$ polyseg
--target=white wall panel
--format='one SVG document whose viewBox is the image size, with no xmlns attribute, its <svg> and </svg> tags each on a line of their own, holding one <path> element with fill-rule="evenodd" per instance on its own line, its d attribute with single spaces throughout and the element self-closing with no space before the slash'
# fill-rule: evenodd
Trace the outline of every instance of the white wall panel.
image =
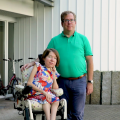
<svg viewBox="0 0 120 120">
<path fill-rule="evenodd" d="M 29 57 L 31 57 L 30 54 L 31 56 L 30 51 L 31 51 L 30 46 L 30 29 L 31 31 L 30 26 L 30 18 L 26 17 L 28 18 L 25 18 L 24 25 L 24 30 L 25 28 L 24 33 L 25 33 L 24 36 L 24 64 L 29 62 L 28 56 Z"/>
<path fill-rule="evenodd" d="M 44 25 L 45 29 L 45 35 L 44 33 L 45 41 L 45 48 L 44 48 L 45 50 L 47 46 L 52 37 L 52 29 L 53 31 L 52 26 L 52 9 L 50 7 L 46 7 L 45 10 L 45 18 L 44 23 L 45 21 L 45 27 Z"/>
<path fill-rule="evenodd" d="M 85 10 L 84 5 L 85 7 L 85 1 L 83 0 L 77 0 L 77 9 L 76 13 L 77 21 L 77 27 L 76 25 L 77 30 L 76 28 L 77 32 L 78 32 L 84 35 L 85 33 Z"/>
<path fill-rule="evenodd" d="M 44 38 L 44 5 L 42 4 L 38 4 L 37 15 L 37 32 L 38 36 L 37 37 L 37 41 L 38 45 L 37 43 L 38 48 L 37 46 L 38 50 L 37 48 L 37 54 L 40 53 L 42 53 L 45 47 L 44 46 L 44 41 L 45 43 Z M 37 56 L 36 55 L 36 57 L 37 57 Z"/>
<path fill-rule="evenodd" d="M 15 31 L 14 36 L 14 59 L 19 59 L 20 57 L 20 45 L 19 47 L 20 41 L 20 37 L 19 39 L 20 33 L 20 22 L 19 24 L 20 19 L 17 19 L 17 23 L 15 23 L 14 28 L 14 33 Z M 19 67 L 20 69 L 19 64 L 18 62 L 15 66 L 15 70 L 17 71 L 15 71 L 17 76 L 20 76 L 19 71 L 20 71 Z"/>
<path fill-rule="evenodd" d="M 114 70 L 119 71 L 120 71 L 120 54 L 119 56 L 120 52 L 120 0 L 116 0 L 116 31 L 115 29 L 116 33 L 116 51 L 115 49 L 116 57 L 116 63 L 115 61 L 116 65 L 115 63 L 116 69 Z"/>
<path fill-rule="evenodd" d="M 31 25 L 30 23 L 31 29 L 30 33 L 31 35 L 31 47 L 30 45 L 31 51 L 31 57 L 36 57 L 37 55 L 37 2 L 35 2 L 34 5 L 34 17 L 31 18 Z"/>
<path fill-rule="evenodd" d="M 19 37 L 20 41 L 19 48 L 20 48 L 20 52 L 19 57 L 22 58 L 24 57 L 24 33 L 25 35 L 24 30 L 24 26 L 25 22 L 24 24 L 24 19 L 20 19 L 20 34 L 19 32 L 20 36 Z"/>
<path fill-rule="evenodd" d="M 69 0 L 55 0 L 57 3 L 60 2 L 60 14 L 64 11 L 69 10 Z"/>
<path fill-rule="evenodd" d="M 92 48 L 93 33 L 93 0 L 86 0 L 85 5 L 85 37 L 86 35 L 91 45 Z"/>
<path fill-rule="evenodd" d="M 94 67 L 95 71 L 96 69 L 99 70 L 100 70 L 101 63 L 100 65 L 101 61 L 100 63 L 101 55 L 101 0 L 99 0 L 95 1 L 97 0 L 94 1 L 94 4 L 93 9 L 94 9 L 93 13 L 94 11 L 93 15 L 94 13 L 93 18 L 93 24 L 94 22 L 92 30 L 93 36 L 93 53 Z"/>
<path fill-rule="evenodd" d="M 76 15 L 77 13 L 77 0 L 69 0 L 69 10 L 75 13 Z M 76 28 L 77 30 L 77 25 Z"/>
<path fill-rule="evenodd" d="M 114 71 L 115 69 L 115 56 L 116 58 L 115 47 L 116 42 L 115 35 L 115 0 L 110 0 L 109 3 L 109 69 L 110 71 Z"/>
<path fill-rule="evenodd" d="M 77 0 L 69 0 L 69 9 L 67 10 L 73 11 L 75 14 L 77 11 L 76 12 L 77 8 Z"/>
<path fill-rule="evenodd" d="M 108 29 L 109 31 L 108 22 L 109 18 L 107 17 L 109 16 L 108 13 L 109 12 L 108 9 L 109 7 L 108 0 L 102 0 L 101 13 L 101 57 L 100 62 L 101 60 L 101 69 L 99 69 L 105 71 L 109 70 L 109 66 L 108 68 L 109 64 L 109 58 L 108 60 L 109 53 L 108 55 L 109 50 L 108 52 L 109 45 L 108 42 L 109 44 L 108 37 L 109 39 L 108 34 Z M 98 63 L 99 65 L 99 62 Z"/>
<path fill-rule="evenodd" d="M 61 19 L 59 18 L 61 18 L 60 13 L 60 0 L 55 0 L 54 6 L 56 7 L 53 7 L 52 12 L 52 30 L 53 28 L 52 37 L 53 37 L 59 34 L 60 32 L 61 23 Z"/>
<path fill-rule="evenodd" d="M 24 19 L 20 19 L 19 24 L 19 58 L 16 59 L 23 59 L 24 57 L 24 53 L 25 51 L 24 46 L 24 38 L 25 32 L 23 31 L 25 31 L 24 27 L 25 23 L 24 24 Z M 19 64 L 17 66 L 21 66 L 19 65 L 24 64 L 20 62 L 16 64 Z M 21 73 L 19 69 L 19 77 Z M 21 67 L 19 67 L 19 68 L 20 68 Z"/>
<path fill-rule="evenodd" d="M 69 0 L 56 0 L 56 2 L 60 1 L 60 14 L 59 12 L 60 16 L 62 12 L 65 11 L 69 10 Z M 62 26 L 61 25 L 61 21 L 60 24 L 60 32 L 64 31 L 63 30 Z"/>
<path fill-rule="evenodd" d="M 109 71 L 114 70 L 114 71 L 118 70 L 119 72 L 120 68 L 120 63 L 119 65 L 120 58 L 119 54 L 120 48 L 120 37 L 119 33 L 120 29 L 120 1 L 118 0 L 55 0 L 54 3 L 54 7 L 47 7 L 43 5 L 44 4 L 38 2 L 34 2 L 34 17 L 26 17 L 17 19 L 17 23 L 15 25 L 15 49 L 18 49 L 17 51 L 15 50 L 15 57 L 20 58 L 18 57 L 23 57 L 24 59 L 24 63 L 25 63 L 29 62 L 28 57 L 34 57 L 36 58 L 38 54 L 43 52 L 43 51 L 47 46 L 52 37 L 56 36 L 57 35 L 62 32 L 63 28 L 61 27 L 61 23 L 60 16 L 63 11 L 69 10 L 74 12 L 77 16 L 77 23 L 76 30 L 80 33 L 86 35 L 91 45 L 93 53 L 94 66 L 94 70 Z"/>
</svg>

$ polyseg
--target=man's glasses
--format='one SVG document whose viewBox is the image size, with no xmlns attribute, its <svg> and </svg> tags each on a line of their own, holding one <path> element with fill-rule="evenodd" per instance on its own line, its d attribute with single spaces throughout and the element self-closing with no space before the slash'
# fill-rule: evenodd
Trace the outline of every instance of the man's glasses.
<svg viewBox="0 0 120 120">
<path fill-rule="evenodd" d="M 74 19 L 69 19 L 71 20 L 67 19 L 65 19 L 62 21 L 66 23 L 70 22 L 74 22 L 76 20 Z"/>
</svg>

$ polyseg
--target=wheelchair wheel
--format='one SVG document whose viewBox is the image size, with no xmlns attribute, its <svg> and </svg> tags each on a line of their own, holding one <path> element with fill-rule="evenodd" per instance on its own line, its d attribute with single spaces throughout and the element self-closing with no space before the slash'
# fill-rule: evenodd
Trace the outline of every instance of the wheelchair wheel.
<svg viewBox="0 0 120 120">
<path fill-rule="evenodd" d="M 29 112 L 28 108 L 25 108 L 25 113 L 24 120 L 30 120 L 29 117 Z"/>
</svg>

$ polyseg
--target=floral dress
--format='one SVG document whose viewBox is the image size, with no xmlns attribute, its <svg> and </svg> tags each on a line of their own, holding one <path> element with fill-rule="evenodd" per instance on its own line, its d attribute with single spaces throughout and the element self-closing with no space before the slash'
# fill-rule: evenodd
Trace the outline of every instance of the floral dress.
<svg viewBox="0 0 120 120">
<path fill-rule="evenodd" d="M 36 75 L 35 75 L 32 83 L 40 89 L 44 90 L 46 92 L 52 96 L 52 98 L 51 102 L 50 102 L 46 100 L 46 95 L 45 97 L 42 93 L 38 92 L 37 91 L 32 89 L 29 94 L 28 97 L 28 99 L 36 101 L 41 104 L 50 103 L 54 102 L 59 101 L 59 97 L 57 97 L 50 91 L 52 86 L 53 80 L 53 76 L 52 72 L 49 71 L 46 67 L 41 65 L 40 63 L 36 62 L 37 67 L 37 71 Z M 59 77 L 59 73 L 55 72 L 57 73 L 55 73 L 56 77 Z"/>
</svg>

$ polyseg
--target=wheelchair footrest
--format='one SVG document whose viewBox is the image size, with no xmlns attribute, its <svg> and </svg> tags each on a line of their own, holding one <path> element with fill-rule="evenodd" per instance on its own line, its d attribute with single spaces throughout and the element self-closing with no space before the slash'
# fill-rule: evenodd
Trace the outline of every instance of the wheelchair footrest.
<svg viewBox="0 0 120 120">
<path fill-rule="evenodd" d="M 23 111 L 22 108 L 18 108 L 20 107 L 16 108 L 18 111 Z"/>
<path fill-rule="evenodd" d="M 35 114 L 44 114 L 44 111 L 32 111 L 34 115 Z"/>
</svg>

